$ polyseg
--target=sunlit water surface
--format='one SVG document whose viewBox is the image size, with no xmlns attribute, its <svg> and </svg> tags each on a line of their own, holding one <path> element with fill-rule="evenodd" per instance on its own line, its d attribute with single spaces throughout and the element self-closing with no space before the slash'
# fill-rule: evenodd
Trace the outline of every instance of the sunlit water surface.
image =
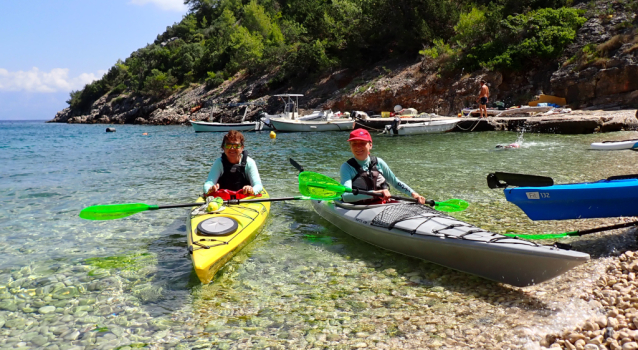
<svg viewBox="0 0 638 350">
<path fill-rule="evenodd" d="M 603 271 L 607 257 L 635 246 L 633 232 L 620 231 L 571 239 L 575 249 L 591 253 L 592 261 L 554 280 L 524 289 L 497 284 L 421 261 L 385 251 L 353 239 L 316 215 L 306 201 L 275 203 L 263 233 L 225 266 L 211 285 L 199 284 L 186 249 L 186 208 L 146 212 L 114 221 L 84 221 L 77 214 L 88 205 L 115 203 L 179 204 L 191 202 L 200 192 L 213 160 L 220 155 L 221 133 L 194 133 L 190 127 L 116 125 L 116 133 L 105 133 L 106 125 L 73 125 L 26 122 L 0 122 L 0 347 L 103 348 L 131 347 L 250 348 L 421 348 L 428 346 L 463 348 L 472 344 L 485 347 L 534 348 L 545 333 L 573 325 L 598 311 L 579 298 Z M 615 221 L 593 220 L 554 222 L 531 222 L 517 207 L 505 201 L 502 191 L 487 188 L 486 174 L 496 171 L 552 176 L 556 183 L 597 180 L 608 176 L 635 173 L 636 151 L 599 152 L 587 150 L 590 142 L 636 136 L 629 132 L 588 135 L 519 134 L 510 132 L 482 132 L 399 137 L 374 136 L 373 153 L 386 161 L 399 178 L 427 197 L 439 200 L 462 198 L 472 205 L 455 217 L 495 232 L 540 233 L 589 228 Z M 247 133 L 246 149 L 257 162 L 264 185 L 273 197 L 298 195 L 296 171 L 287 161 L 291 156 L 307 169 L 338 179 L 339 165 L 351 157 L 344 132 L 278 134 L 274 141 L 265 133 Z M 496 144 L 521 143 L 520 149 L 498 150 Z"/>
</svg>

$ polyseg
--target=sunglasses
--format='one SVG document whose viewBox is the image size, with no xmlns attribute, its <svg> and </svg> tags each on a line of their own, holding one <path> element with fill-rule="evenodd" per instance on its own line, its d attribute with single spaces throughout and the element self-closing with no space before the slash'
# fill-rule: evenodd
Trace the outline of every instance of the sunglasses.
<svg viewBox="0 0 638 350">
<path fill-rule="evenodd" d="M 226 149 L 239 149 L 243 147 L 241 144 L 225 144 L 224 147 Z"/>
</svg>

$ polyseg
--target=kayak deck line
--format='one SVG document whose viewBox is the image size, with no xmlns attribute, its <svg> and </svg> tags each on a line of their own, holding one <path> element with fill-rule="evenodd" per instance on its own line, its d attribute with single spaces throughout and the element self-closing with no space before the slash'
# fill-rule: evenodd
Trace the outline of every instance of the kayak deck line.
<svg viewBox="0 0 638 350">
<path fill-rule="evenodd" d="M 453 217 L 443 214 L 437 216 L 423 215 L 431 213 L 433 210 L 415 203 L 400 203 L 394 205 L 388 206 L 371 221 L 369 225 L 385 228 L 391 230 L 400 222 L 417 219 L 422 219 L 421 223 L 413 229 L 409 229 L 402 227 L 397 227 L 397 229 L 408 232 L 412 235 L 417 234 L 418 228 L 432 220 L 438 224 L 435 219 L 443 217 L 455 220 Z M 483 233 L 495 237 L 487 241 L 481 240 L 481 242 L 488 243 L 497 243 L 501 240 L 510 240 L 510 237 L 499 235 L 480 228 L 471 229 L 460 235 L 453 235 L 444 233 L 443 231 L 464 227 L 474 227 L 464 222 L 457 222 L 433 230 L 429 233 L 420 233 L 418 234 L 429 235 L 445 238 L 473 241 L 469 236 L 479 233 Z M 519 244 L 540 246 L 538 243 L 520 240 Z M 336 202 L 335 205 L 348 208 L 339 202 Z M 391 220 L 383 216 L 391 216 Z M 397 212 L 403 213 L 397 216 Z"/>
</svg>

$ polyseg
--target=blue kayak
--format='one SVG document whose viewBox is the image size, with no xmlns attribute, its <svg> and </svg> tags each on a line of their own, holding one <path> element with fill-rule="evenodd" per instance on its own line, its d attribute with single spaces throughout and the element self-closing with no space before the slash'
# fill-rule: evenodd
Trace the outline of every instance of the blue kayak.
<svg viewBox="0 0 638 350">
<path fill-rule="evenodd" d="M 557 220 L 633 216 L 638 216 L 638 179 L 636 175 L 614 177 L 596 182 L 554 185 L 550 186 L 505 188 L 504 193 L 508 201 L 514 203 L 526 213 L 531 220 Z"/>
</svg>

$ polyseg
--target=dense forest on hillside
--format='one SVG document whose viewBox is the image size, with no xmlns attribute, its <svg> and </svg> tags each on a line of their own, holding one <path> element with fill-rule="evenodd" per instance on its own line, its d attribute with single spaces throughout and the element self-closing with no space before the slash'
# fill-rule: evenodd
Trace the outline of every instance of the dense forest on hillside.
<svg viewBox="0 0 638 350">
<path fill-rule="evenodd" d="M 572 0 L 481 0 L 477 2 L 464 0 L 184 0 L 191 10 L 180 22 L 171 26 L 152 43 L 134 52 L 123 61 L 119 61 L 100 79 L 71 94 L 68 102 L 72 109 L 84 110 L 104 94 L 132 93 L 164 97 L 195 83 L 215 87 L 244 69 L 249 74 L 270 74 L 269 87 L 276 88 L 290 81 L 312 77 L 332 69 L 348 67 L 362 67 L 392 56 L 417 57 L 422 54 L 430 64 L 443 70 L 457 70 L 496 69 L 517 70 L 558 57 L 568 43 L 573 41 L 577 30 L 585 21 L 582 13 L 568 6 Z"/>
</svg>

